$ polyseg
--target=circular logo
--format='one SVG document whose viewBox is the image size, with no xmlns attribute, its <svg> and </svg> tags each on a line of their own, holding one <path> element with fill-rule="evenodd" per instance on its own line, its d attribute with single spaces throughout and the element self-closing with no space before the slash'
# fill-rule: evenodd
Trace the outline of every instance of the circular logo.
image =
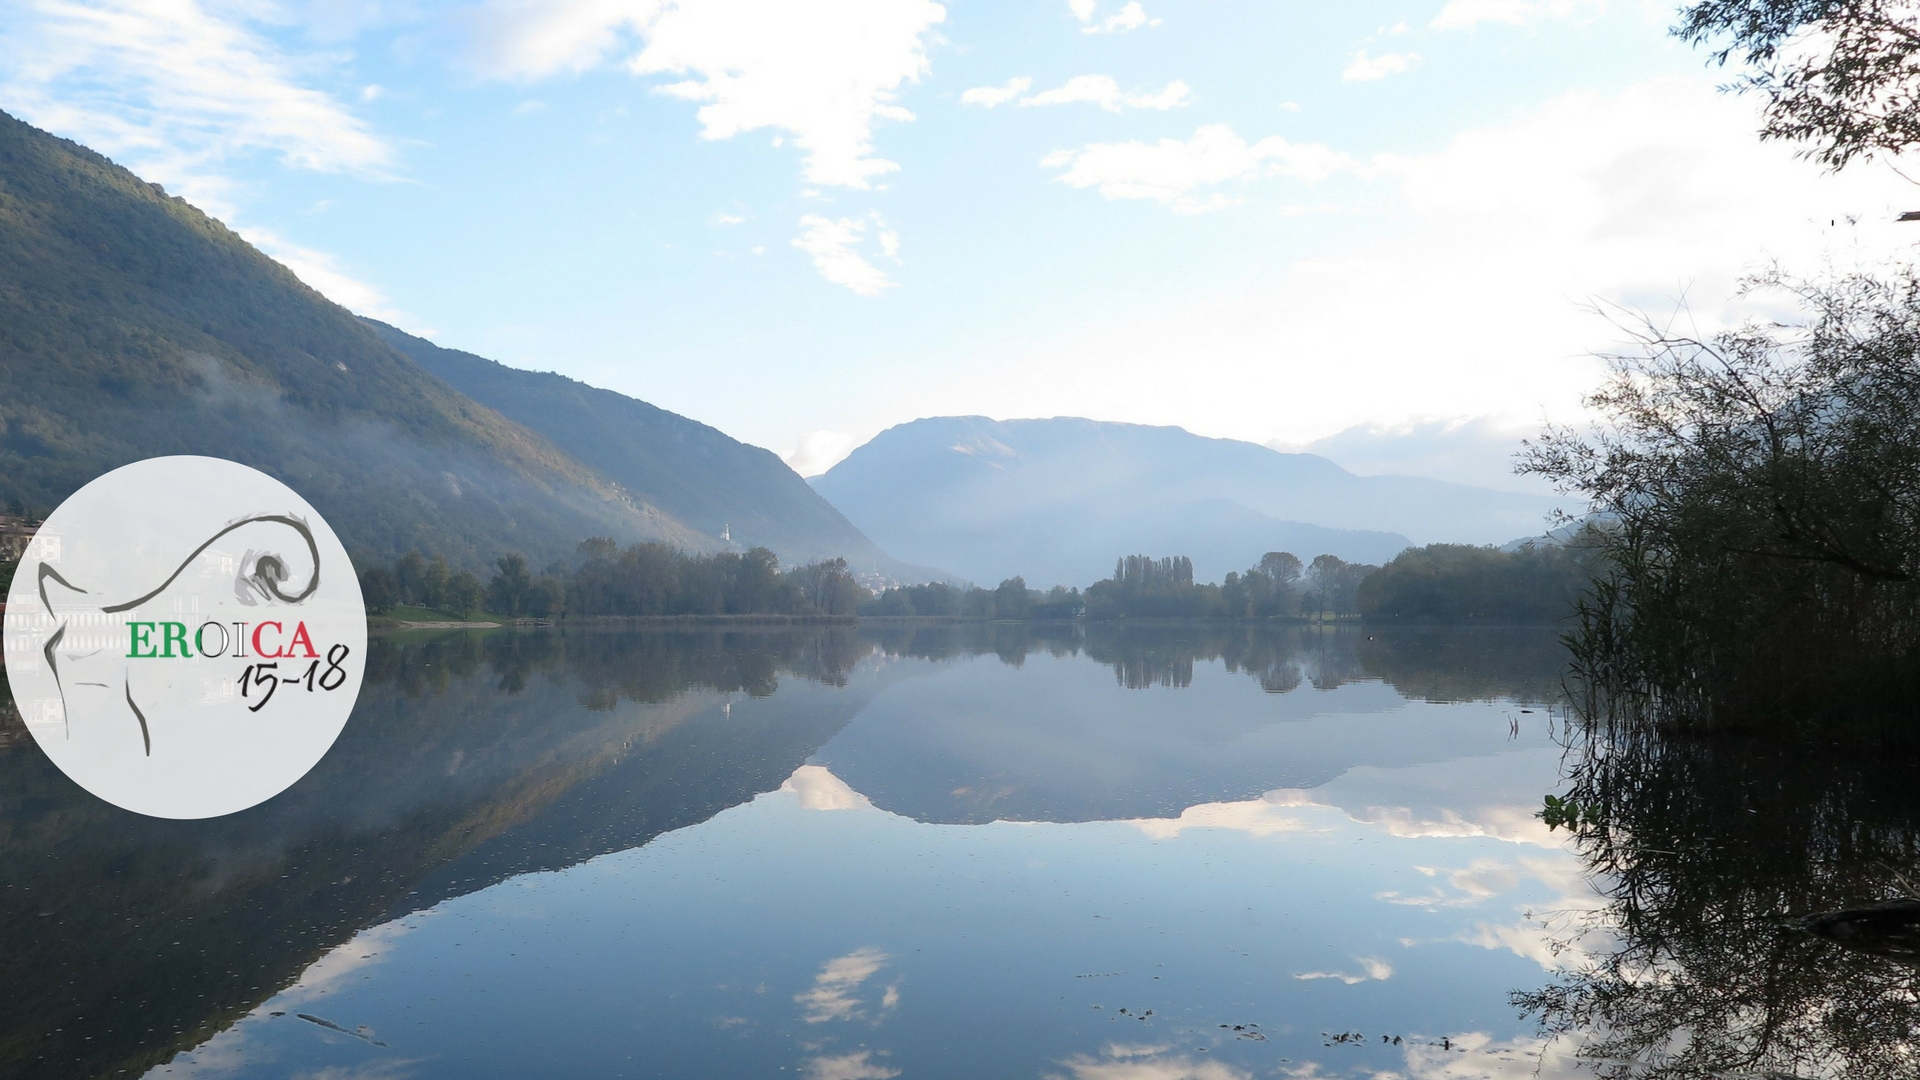
<svg viewBox="0 0 1920 1080">
<path fill-rule="evenodd" d="M 109 803 L 149 816 L 183 819 L 212 817 L 246 809 L 280 793 L 309 771 L 333 744 L 355 704 L 364 671 L 366 624 L 361 592 L 345 550 L 313 508 L 282 483 L 252 468 L 216 458 L 177 455 L 138 462 L 107 473 L 75 492 L 43 523 L 18 566 L 6 601 L 4 660 L 15 701 L 35 741 L 72 780 Z"/>
</svg>

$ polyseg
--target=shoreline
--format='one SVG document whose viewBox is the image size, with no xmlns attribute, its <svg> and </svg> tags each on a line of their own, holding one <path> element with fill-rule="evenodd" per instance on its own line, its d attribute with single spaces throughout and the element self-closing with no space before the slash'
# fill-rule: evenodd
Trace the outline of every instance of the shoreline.
<svg viewBox="0 0 1920 1080">
<path fill-rule="evenodd" d="M 591 616 L 576 618 L 500 618 L 473 620 L 397 620 L 384 616 L 368 616 L 369 633 L 390 633 L 433 630 L 482 630 L 544 628 L 681 628 L 706 627 L 891 626 L 895 627 L 970 625 L 1058 627 L 1197 626 L 1333 629 L 1547 629 L 1559 623 L 1482 620 L 1439 621 L 1373 620 L 1362 617 L 1317 620 L 1295 617 L 1251 618 L 1166 616 L 1107 619 L 992 619 L 981 616 L 922 615 L 898 616 L 812 615 L 808 616 L 760 614 L 746 615 Z"/>
</svg>

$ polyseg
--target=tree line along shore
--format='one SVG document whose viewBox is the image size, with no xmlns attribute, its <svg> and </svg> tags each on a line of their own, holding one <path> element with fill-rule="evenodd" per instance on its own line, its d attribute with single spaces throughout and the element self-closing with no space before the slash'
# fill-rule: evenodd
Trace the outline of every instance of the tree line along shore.
<svg viewBox="0 0 1920 1080">
<path fill-rule="evenodd" d="M 1551 623 L 1571 614 L 1588 574 L 1579 545 L 1541 543 L 1513 550 L 1444 544 L 1409 549 L 1384 566 L 1350 563 L 1324 553 L 1307 563 L 1289 552 L 1269 552 L 1247 570 L 1231 572 L 1219 583 L 1195 582 L 1192 561 L 1182 556 L 1118 558 L 1112 576 L 1082 588 L 1059 585 L 1039 591 L 1016 575 L 991 588 L 944 582 L 866 588 L 838 558 L 783 569 L 775 553 L 759 547 L 742 553 L 689 554 L 655 542 L 622 547 L 603 537 L 581 542 L 574 557 L 534 571 L 522 555 L 502 556 L 488 579 L 416 551 L 361 572 L 368 613 L 410 621 L 461 620 L 934 618 L 1000 620 L 1212 619 L 1310 621 L 1363 618 L 1423 622 Z"/>
<path fill-rule="evenodd" d="M 1424 622 L 1552 623 L 1570 617 L 1591 573 L 1582 543 L 1543 543 L 1510 550 L 1447 543 L 1407 549 L 1384 566 L 1350 563 L 1325 553 L 1305 562 L 1288 552 L 1270 552 L 1244 571 L 1229 572 L 1219 583 L 1196 582 L 1190 558 L 1119 557 L 1112 576 L 1085 587 L 1030 588 L 1019 575 L 990 588 L 946 582 L 867 588 L 840 558 L 787 567 L 765 547 L 740 553 L 692 554 L 652 541 L 622 547 L 609 538 L 580 542 L 573 557 L 537 570 L 520 554 L 501 556 L 488 577 L 419 550 L 361 569 L 359 579 L 369 615 L 396 622 L 593 619 L 761 619 L 924 618 L 997 620 L 1232 619 L 1312 621 L 1363 618 Z M 38 522 L 0 514 L 0 599 Z"/>
</svg>

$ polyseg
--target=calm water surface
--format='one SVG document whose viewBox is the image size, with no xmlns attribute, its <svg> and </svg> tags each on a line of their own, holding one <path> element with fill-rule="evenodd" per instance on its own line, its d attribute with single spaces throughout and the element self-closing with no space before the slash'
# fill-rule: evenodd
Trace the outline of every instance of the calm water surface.
<svg viewBox="0 0 1920 1080">
<path fill-rule="evenodd" d="M 320 769 L 280 798 L 241 815 L 197 824 L 138 819 L 79 793 L 18 732 L 0 747 L 0 870 L 4 870 L 0 1069 L 19 1075 L 215 1077 L 1059 1077 L 1067 1080 L 1648 1075 L 1661 1025 L 1707 1030 L 1716 1014 L 1735 1040 L 1787 963 L 1826 964 L 1791 1009 L 1883 1007 L 1909 969 L 1779 937 L 1781 907 L 1846 899 L 1884 885 L 1832 867 L 1886 862 L 1887 846 L 1827 855 L 1826 892 L 1781 898 L 1781 878 L 1815 861 L 1796 849 L 1745 926 L 1723 925 L 1751 844 L 1769 846 L 1737 784 L 1709 776 L 1636 774 L 1639 792 L 1725 787 L 1731 823 L 1715 846 L 1669 811 L 1691 854 L 1642 854 L 1625 833 L 1550 831 L 1537 816 L 1544 795 L 1606 780 L 1569 763 L 1557 707 L 1561 657 L 1549 631 L 1333 632 L 979 627 L 731 633 L 528 631 L 379 642 L 355 719 Z M 1669 961 L 1680 944 L 1751 961 L 1701 976 L 1681 1012 L 1660 1013 L 1613 961 L 1645 943 L 1622 904 L 1674 906 L 1676 882 L 1700 891 L 1658 927 Z M 1879 806 L 1886 841 L 1912 855 L 1910 772 L 1838 806 Z M 1773 801 L 1804 824 L 1808 800 L 1775 785 Z M 1825 1028 L 1804 1033 L 1828 1057 L 1847 1049 Z M 1652 1041 L 1597 1046 L 1593 1031 L 1637 1033 Z M 1693 872 L 1704 852 L 1731 861 L 1720 877 Z M 1739 1075 L 1726 1049 L 1703 1075 Z"/>
</svg>

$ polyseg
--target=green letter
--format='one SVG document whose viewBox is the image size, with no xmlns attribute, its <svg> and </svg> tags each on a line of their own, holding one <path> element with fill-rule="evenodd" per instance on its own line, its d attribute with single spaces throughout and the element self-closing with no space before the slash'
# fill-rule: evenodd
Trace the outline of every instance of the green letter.
<svg viewBox="0 0 1920 1080">
<path fill-rule="evenodd" d="M 174 658 L 173 645 L 177 642 L 181 650 L 181 657 L 189 658 L 193 655 L 186 640 L 186 627 L 184 623 L 168 622 L 159 624 L 162 628 L 163 638 L 161 656 L 165 658 Z"/>
<path fill-rule="evenodd" d="M 129 626 L 130 632 L 130 650 L 127 658 L 152 658 L 157 655 L 149 638 L 151 631 L 155 624 L 150 622 L 130 622 Z M 142 647 L 148 651 L 142 652 Z"/>
</svg>

